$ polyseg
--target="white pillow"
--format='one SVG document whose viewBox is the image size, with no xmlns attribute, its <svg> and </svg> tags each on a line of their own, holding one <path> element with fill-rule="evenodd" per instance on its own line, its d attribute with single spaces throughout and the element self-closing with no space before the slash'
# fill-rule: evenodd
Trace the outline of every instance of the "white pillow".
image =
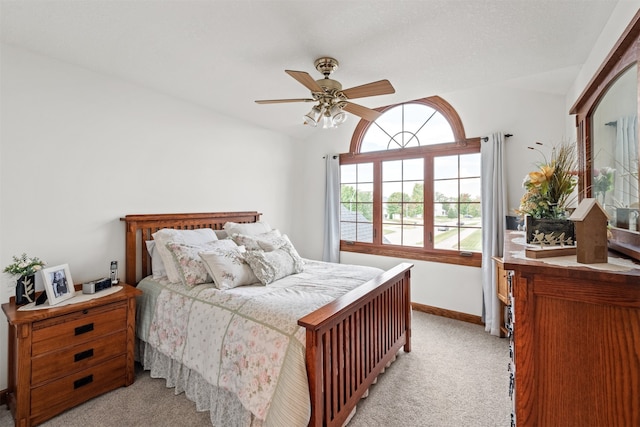
<svg viewBox="0 0 640 427">
<path fill-rule="evenodd" d="M 152 273 L 152 277 L 157 279 L 166 276 L 166 270 L 164 264 L 160 255 L 156 247 L 156 242 L 153 240 L 145 241 L 147 250 L 151 258 Z"/>
<path fill-rule="evenodd" d="M 278 249 L 271 251 L 247 251 L 245 255 L 245 260 L 250 266 L 256 276 L 263 284 L 267 285 L 281 278 L 297 273 L 301 273 L 304 269 L 304 262 L 288 239 L 286 235 L 282 236 L 286 239 L 287 243 Z"/>
<path fill-rule="evenodd" d="M 174 261 L 173 256 L 167 247 L 167 243 L 172 242 L 194 245 L 198 245 L 209 242 L 218 240 L 216 235 L 212 229 L 208 228 L 189 230 L 163 229 L 159 230 L 152 235 L 156 243 L 156 249 L 160 256 L 164 265 L 166 271 L 166 275 L 171 283 L 177 283 L 181 282 L 181 278 Z"/>
<path fill-rule="evenodd" d="M 218 241 L 214 241 L 198 245 L 191 245 L 174 242 L 167 243 L 167 247 L 173 256 L 175 265 L 180 275 L 180 280 L 184 285 L 192 287 L 199 284 L 206 283 L 211 283 L 212 279 L 198 253 L 213 248 Z"/>
<path fill-rule="evenodd" d="M 254 235 L 261 234 L 272 230 L 271 226 L 267 223 L 263 221 L 259 221 L 254 223 L 244 223 L 226 222 L 223 228 L 229 236 L 233 236 L 233 234 L 237 234 Z"/>
<path fill-rule="evenodd" d="M 216 287 L 221 290 L 234 288 L 239 286 L 253 284 L 259 282 L 249 265 L 245 262 L 244 255 L 246 252 L 244 247 L 237 245 L 230 239 L 213 242 L 212 248 L 199 252 L 199 255 L 204 262 L 205 267 L 213 279 Z"/>
<path fill-rule="evenodd" d="M 231 237 L 236 244 L 240 246 L 245 246 L 246 250 L 273 250 L 282 246 L 285 242 L 282 240 L 280 230 L 274 229 L 268 232 L 255 235 L 250 235 L 235 233 Z M 272 249 L 265 249 L 270 248 Z"/>
</svg>

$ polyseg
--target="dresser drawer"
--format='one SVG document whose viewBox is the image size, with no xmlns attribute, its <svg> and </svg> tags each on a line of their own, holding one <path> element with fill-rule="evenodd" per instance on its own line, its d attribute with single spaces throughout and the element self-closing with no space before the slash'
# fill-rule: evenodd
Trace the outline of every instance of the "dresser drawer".
<svg viewBox="0 0 640 427">
<path fill-rule="evenodd" d="M 76 345 L 93 340 L 119 330 L 125 330 L 127 319 L 127 302 L 118 302 L 100 307 L 96 307 L 33 323 L 32 356 L 38 355 Z"/>
<path fill-rule="evenodd" d="M 32 361 L 32 374 L 31 381 L 32 385 L 37 385 L 55 378 L 98 364 L 115 356 L 126 353 L 126 331 L 122 330 L 117 332 L 89 342 L 84 343 L 57 351 L 34 357 Z"/>
<path fill-rule="evenodd" d="M 105 392 L 125 385 L 126 363 L 126 355 L 122 355 L 108 361 L 36 388 L 32 389 L 31 398 L 31 412 L 32 420 L 36 423 L 39 415 L 48 418 L 67 409 L 101 394 Z"/>
</svg>

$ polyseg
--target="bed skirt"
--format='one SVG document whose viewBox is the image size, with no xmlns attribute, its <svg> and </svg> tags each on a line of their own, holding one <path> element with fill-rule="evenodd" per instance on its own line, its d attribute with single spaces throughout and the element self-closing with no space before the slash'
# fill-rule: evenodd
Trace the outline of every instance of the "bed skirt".
<svg viewBox="0 0 640 427">
<path fill-rule="evenodd" d="M 268 427 L 268 423 L 255 417 L 250 411 L 246 410 L 234 394 L 206 382 L 201 375 L 158 351 L 151 345 L 136 338 L 135 360 L 142 364 L 144 370 L 150 371 L 150 377 L 166 379 L 166 388 L 173 388 L 175 395 L 184 393 L 187 398 L 195 403 L 197 411 L 209 411 L 212 426 L 247 427 Z M 357 408 L 354 408 L 344 425 L 346 426 L 355 414 Z M 397 354 L 381 372 L 382 373 L 396 360 Z M 366 398 L 369 393 L 368 389 L 362 398 Z M 373 383 L 377 384 L 377 377 Z"/>
<path fill-rule="evenodd" d="M 176 395 L 184 393 L 187 398 L 195 403 L 197 411 L 209 411 L 212 426 L 248 427 L 261 427 L 265 425 L 262 420 L 255 418 L 251 412 L 245 409 L 234 394 L 206 382 L 201 375 L 158 351 L 154 347 L 143 341 L 136 339 L 136 360 L 141 363 L 144 369 L 149 371 L 152 378 L 165 378 L 167 388 L 174 388 Z"/>
</svg>

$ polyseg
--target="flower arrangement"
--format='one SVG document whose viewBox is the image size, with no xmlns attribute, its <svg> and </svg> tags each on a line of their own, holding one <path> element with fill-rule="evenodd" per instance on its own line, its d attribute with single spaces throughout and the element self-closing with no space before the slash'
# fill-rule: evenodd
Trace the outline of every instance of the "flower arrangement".
<svg viewBox="0 0 640 427">
<path fill-rule="evenodd" d="M 547 218 L 565 218 L 569 199 L 577 183 L 576 160 L 576 149 L 575 144 L 565 142 L 553 148 L 549 162 L 543 154 L 544 162 L 538 164 L 538 169 L 529 173 L 524 179 L 523 186 L 526 190 L 520 201 L 520 206 L 516 213 L 523 215 L 529 215 L 536 219 Z M 533 150 L 540 151 L 532 147 L 528 147 Z"/>
<path fill-rule="evenodd" d="M 13 256 L 13 263 L 5 267 L 4 272 L 12 275 L 21 276 L 29 276 L 34 274 L 38 271 L 42 269 L 46 264 L 45 262 L 36 257 L 28 257 L 24 252 L 20 257 Z"/>
</svg>

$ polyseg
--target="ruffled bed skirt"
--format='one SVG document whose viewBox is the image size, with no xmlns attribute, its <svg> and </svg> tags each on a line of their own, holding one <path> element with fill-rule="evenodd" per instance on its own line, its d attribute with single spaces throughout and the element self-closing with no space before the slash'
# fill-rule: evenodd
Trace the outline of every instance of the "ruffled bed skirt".
<svg viewBox="0 0 640 427">
<path fill-rule="evenodd" d="M 263 421 L 254 417 L 250 411 L 246 410 L 234 394 L 206 382 L 200 374 L 187 368 L 180 363 L 159 352 L 152 346 L 140 340 L 136 340 L 136 360 L 141 363 L 144 369 L 150 371 L 151 378 L 165 378 L 167 388 L 174 388 L 176 396 L 184 392 L 186 397 L 195 403 L 197 411 L 210 411 L 210 418 L 213 426 L 248 427 L 263 427 Z"/>
<path fill-rule="evenodd" d="M 149 370 L 152 378 L 165 378 L 167 388 L 174 388 L 176 396 L 184 392 L 186 397 L 195 403 L 197 411 L 210 411 L 210 418 L 213 426 L 236 427 L 267 427 L 267 423 L 255 417 L 250 411 L 246 410 L 234 394 L 206 382 L 201 375 L 158 351 L 151 345 L 141 340 L 136 339 L 135 357 L 136 361 L 140 362 L 145 370 Z M 346 426 L 355 414 L 357 408 L 354 408 L 344 425 Z M 382 374 L 396 359 L 396 354 L 381 372 Z M 366 398 L 369 393 L 368 389 L 362 398 Z M 376 385 L 378 377 L 372 382 Z"/>
</svg>

